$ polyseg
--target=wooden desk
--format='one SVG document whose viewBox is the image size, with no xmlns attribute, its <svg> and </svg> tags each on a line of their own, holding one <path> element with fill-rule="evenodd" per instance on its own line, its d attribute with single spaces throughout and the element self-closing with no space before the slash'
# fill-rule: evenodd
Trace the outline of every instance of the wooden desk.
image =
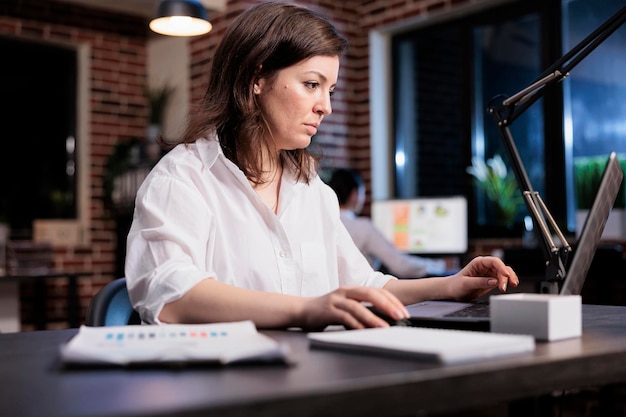
<svg viewBox="0 0 626 417">
<path fill-rule="evenodd" d="M 304 333 L 272 331 L 265 333 L 291 345 L 296 365 L 251 365 L 223 367 L 196 367 L 185 369 L 62 369 L 58 357 L 59 346 L 75 334 L 75 329 L 5 334 L 0 335 L 0 399 L 3 417 L 178 416 L 276 417 L 323 416 L 385 417 L 425 415 L 429 412 L 461 410 L 476 406 L 519 400 L 566 388 L 626 382 L 626 307 L 583 306 L 583 337 L 550 343 L 540 343 L 532 354 L 455 366 L 444 366 L 412 360 L 324 350 L 309 349 Z"/>
<path fill-rule="evenodd" d="M 79 301 L 77 278 L 84 276 L 91 276 L 92 272 L 67 272 L 43 269 L 39 271 L 35 270 L 31 273 L 26 273 L 6 275 L 0 275 L 0 332 L 16 332 L 21 330 L 19 299 L 19 282 L 34 280 L 34 299 L 33 303 L 35 324 L 36 330 L 45 330 L 47 321 L 46 300 L 47 296 L 45 283 L 47 279 L 65 278 L 68 280 L 67 299 L 68 325 L 72 328 L 77 328 L 80 324 Z"/>
</svg>

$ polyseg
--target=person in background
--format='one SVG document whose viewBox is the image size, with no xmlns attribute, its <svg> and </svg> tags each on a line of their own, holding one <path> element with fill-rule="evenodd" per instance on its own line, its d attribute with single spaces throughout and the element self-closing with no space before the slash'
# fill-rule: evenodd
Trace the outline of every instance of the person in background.
<svg viewBox="0 0 626 417">
<path fill-rule="evenodd" d="M 368 309 L 367 302 L 395 320 L 409 317 L 406 305 L 429 299 L 475 299 L 495 289 L 503 291 L 520 283 L 515 272 L 496 257 L 475 257 L 457 274 L 441 278 L 404 280 L 373 270 L 341 223 L 336 195 L 320 178 L 317 171 L 320 158 L 307 149 L 323 120 L 332 113 L 331 98 L 337 86 L 340 60 L 349 44 L 326 18 L 313 10 L 291 3 L 263 2 L 241 13 L 226 30 L 214 54 L 206 92 L 179 143 L 157 162 L 137 192 L 133 219 L 128 236 L 125 272 L 131 302 L 145 323 L 207 323 L 252 320 L 258 328 L 301 328 L 316 331 L 335 324 L 349 328 L 386 327 L 388 323 Z"/>
<path fill-rule="evenodd" d="M 341 219 L 356 245 L 365 256 L 374 269 L 384 269 L 393 275 L 400 278 L 419 278 L 428 275 L 443 275 L 448 271 L 456 267 L 452 258 L 446 259 L 432 259 L 410 255 L 402 252 L 393 245 L 372 222 L 370 218 L 363 216 L 359 216 L 364 206 L 366 195 L 365 183 L 359 172 L 353 169 L 345 168 L 338 168 L 332 171 L 328 184 L 336 193 L 339 202 Z"/>
</svg>

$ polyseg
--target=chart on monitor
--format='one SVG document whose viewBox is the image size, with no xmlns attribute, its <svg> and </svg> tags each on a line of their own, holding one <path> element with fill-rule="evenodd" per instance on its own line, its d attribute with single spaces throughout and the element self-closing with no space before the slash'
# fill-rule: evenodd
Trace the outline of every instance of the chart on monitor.
<svg viewBox="0 0 626 417">
<path fill-rule="evenodd" d="M 468 244 L 467 207 L 467 199 L 462 196 L 453 196 L 449 197 L 423 197 L 408 199 L 373 200 L 371 214 L 373 223 L 377 226 L 386 237 L 390 241 L 401 251 L 413 254 L 461 254 L 466 252 Z"/>
</svg>

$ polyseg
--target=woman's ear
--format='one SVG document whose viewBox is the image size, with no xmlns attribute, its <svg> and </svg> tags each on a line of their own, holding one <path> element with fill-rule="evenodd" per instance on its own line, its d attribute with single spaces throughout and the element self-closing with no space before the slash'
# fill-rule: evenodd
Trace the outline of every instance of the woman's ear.
<svg viewBox="0 0 626 417">
<path fill-rule="evenodd" d="M 259 75 L 262 69 L 262 65 L 261 67 L 260 65 L 255 73 L 254 78 L 255 80 L 253 86 L 253 93 L 257 95 L 261 93 L 263 81 L 263 78 L 260 78 Z"/>
</svg>

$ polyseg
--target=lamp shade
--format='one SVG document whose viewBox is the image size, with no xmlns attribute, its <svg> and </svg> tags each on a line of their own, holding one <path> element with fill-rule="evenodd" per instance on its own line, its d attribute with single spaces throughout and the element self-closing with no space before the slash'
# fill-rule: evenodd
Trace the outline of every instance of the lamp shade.
<svg viewBox="0 0 626 417">
<path fill-rule="evenodd" d="M 165 35 L 174 36 L 195 36 L 208 33 L 212 28 L 211 24 L 208 20 L 208 16 L 205 7 L 197 0 L 161 0 L 157 10 L 156 17 L 150 22 L 149 26 L 154 32 Z"/>
</svg>

